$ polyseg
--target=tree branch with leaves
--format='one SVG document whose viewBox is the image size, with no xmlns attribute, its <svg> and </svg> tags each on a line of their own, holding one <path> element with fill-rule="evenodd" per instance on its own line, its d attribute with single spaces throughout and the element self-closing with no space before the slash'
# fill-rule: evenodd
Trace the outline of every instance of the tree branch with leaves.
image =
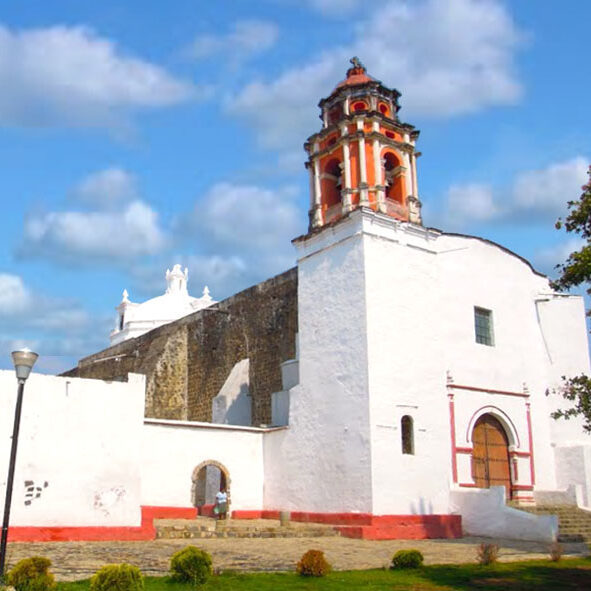
<svg viewBox="0 0 591 591">
<path fill-rule="evenodd" d="M 565 220 L 559 219 L 556 223 L 556 229 L 560 230 L 564 228 L 567 233 L 575 233 L 585 240 L 585 244 L 578 250 L 571 253 L 565 263 L 556 266 L 560 276 L 551 283 L 552 288 L 558 291 L 564 291 L 582 285 L 587 285 L 586 293 L 591 296 L 591 165 L 588 170 L 589 182 L 582 187 L 582 193 L 579 200 L 567 202 L 568 214 Z M 571 378 L 562 377 L 563 382 L 559 391 L 563 398 L 572 404 L 566 409 L 559 409 L 551 414 L 553 419 L 563 418 L 568 420 L 572 417 L 581 417 L 583 421 L 583 428 L 586 432 L 591 433 L 591 378 L 582 374 Z M 587 315 L 591 314 L 588 309 Z"/>
</svg>

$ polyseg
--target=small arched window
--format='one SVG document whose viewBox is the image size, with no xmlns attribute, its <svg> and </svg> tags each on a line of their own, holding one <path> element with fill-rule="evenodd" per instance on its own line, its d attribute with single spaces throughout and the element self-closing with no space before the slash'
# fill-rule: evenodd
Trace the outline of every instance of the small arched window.
<svg viewBox="0 0 591 591">
<path fill-rule="evenodd" d="M 389 114 L 389 107 L 384 103 L 380 103 L 379 106 L 379 110 L 383 115 L 388 116 Z"/>
<path fill-rule="evenodd" d="M 123 330 L 124 324 L 124 313 L 121 313 L 119 316 L 119 329 L 120 331 Z"/>
<path fill-rule="evenodd" d="M 365 102 L 361 101 L 357 101 L 359 102 L 354 103 L 353 108 L 354 111 L 362 111 L 367 110 L 367 106 Z"/>
<path fill-rule="evenodd" d="M 402 453 L 405 454 L 414 455 L 414 444 L 413 421 L 412 417 L 408 415 L 404 415 L 401 420 L 401 433 Z"/>
</svg>

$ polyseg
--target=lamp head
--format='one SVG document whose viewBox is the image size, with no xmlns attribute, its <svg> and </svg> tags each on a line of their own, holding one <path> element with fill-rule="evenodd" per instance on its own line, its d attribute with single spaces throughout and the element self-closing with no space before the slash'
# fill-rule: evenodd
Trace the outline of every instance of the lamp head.
<svg viewBox="0 0 591 591">
<path fill-rule="evenodd" d="M 18 380 L 24 382 L 28 377 L 38 357 L 38 354 L 26 348 L 12 352 L 12 358 Z"/>
</svg>

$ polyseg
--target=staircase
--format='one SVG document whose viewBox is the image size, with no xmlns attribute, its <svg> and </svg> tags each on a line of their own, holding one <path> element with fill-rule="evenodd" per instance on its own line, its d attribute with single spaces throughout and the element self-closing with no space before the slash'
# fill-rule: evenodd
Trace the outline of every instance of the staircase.
<svg viewBox="0 0 591 591">
<path fill-rule="evenodd" d="M 154 523 L 156 530 L 156 538 L 160 539 L 225 538 L 293 538 L 335 536 L 341 535 L 336 529 L 329 525 L 291 522 L 287 525 L 282 526 L 278 520 L 263 519 L 243 520 L 218 520 L 200 516 L 195 519 L 155 519 Z"/>
<path fill-rule="evenodd" d="M 539 505 L 537 506 L 515 506 L 520 510 L 539 515 L 557 515 L 559 521 L 558 542 L 591 542 L 591 512 L 583 510 L 575 506 L 567 505 Z"/>
</svg>

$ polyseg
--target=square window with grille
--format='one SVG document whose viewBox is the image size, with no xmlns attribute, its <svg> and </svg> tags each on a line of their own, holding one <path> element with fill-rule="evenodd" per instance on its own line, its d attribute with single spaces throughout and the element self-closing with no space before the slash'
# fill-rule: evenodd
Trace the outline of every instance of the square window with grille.
<svg viewBox="0 0 591 591">
<path fill-rule="evenodd" d="M 482 308 L 476 307 L 474 308 L 475 330 L 475 336 L 476 342 L 482 344 L 490 346 L 494 346 L 494 338 L 492 316 L 492 311 Z"/>
</svg>

